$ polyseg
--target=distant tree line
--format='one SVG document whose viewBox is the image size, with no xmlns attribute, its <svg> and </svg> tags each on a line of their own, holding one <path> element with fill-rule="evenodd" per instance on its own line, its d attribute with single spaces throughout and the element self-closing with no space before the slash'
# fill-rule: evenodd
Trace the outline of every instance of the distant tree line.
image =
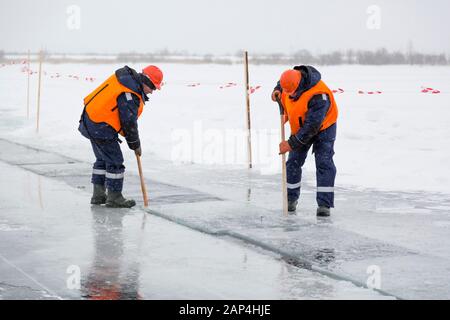
<svg viewBox="0 0 450 320">
<path fill-rule="evenodd" d="M 300 50 L 291 54 L 283 53 L 261 54 L 250 52 L 250 59 L 252 64 L 276 64 L 291 65 L 302 64 L 325 65 L 341 65 L 345 64 L 356 65 L 450 65 L 450 57 L 445 54 L 425 54 L 414 51 L 411 45 L 407 52 L 395 51 L 389 51 L 383 48 L 374 51 L 364 50 L 357 50 L 335 51 L 327 53 L 315 54 L 306 49 Z M 209 63 L 220 64 L 231 64 L 242 63 L 243 55 L 243 51 L 239 51 L 232 55 L 192 54 L 186 51 L 171 51 L 167 49 L 163 49 L 149 53 L 131 52 L 104 55 L 96 53 L 88 53 L 84 55 L 57 54 L 53 56 L 49 51 L 44 51 L 46 61 L 52 63 L 109 63 L 113 62 L 126 63 L 145 63 L 150 61 L 154 63 L 176 63 L 199 64 Z M 18 55 L 23 56 L 23 53 L 6 53 L 0 49 L 0 61 L 14 60 L 13 56 Z"/>
<path fill-rule="evenodd" d="M 406 53 L 399 51 L 391 51 L 384 48 L 373 51 L 365 50 L 357 50 L 335 51 L 329 53 L 319 54 L 313 54 L 308 50 L 304 49 L 291 54 L 280 53 L 266 54 L 260 54 L 250 53 L 251 62 L 254 64 L 306 64 L 329 65 L 355 64 L 362 65 L 450 65 L 450 58 L 443 54 L 425 54 L 412 51 Z M 166 62 L 205 63 L 212 63 L 227 64 L 240 63 L 244 52 L 240 51 L 235 53 L 234 57 L 228 55 L 218 57 L 211 54 L 199 55 L 192 55 L 185 52 L 172 52 L 167 49 L 150 54 L 130 53 L 122 53 L 117 56 L 117 60 L 121 62 L 141 62 L 145 61 Z"/>
<path fill-rule="evenodd" d="M 197 55 L 199 54 L 190 54 L 185 51 L 170 51 L 166 49 L 151 53 L 138 53 L 134 52 L 124 53 L 119 53 L 117 56 L 117 61 L 123 63 L 131 62 L 129 63 L 146 62 L 151 61 L 155 63 L 176 63 L 199 64 L 211 63 L 218 64 L 233 64 L 233 59 L 230 58 L 230 56 L 218 57 L 211 54 Z"/>
<path fill-rule="evenodd" d="M 426 54 L 415 52 L 404 53 L 399 51 L 395 51 L 391 52 L 383 48 L 375 51 L 361 50 L 336 51 L 329 53 L 313 55 L 309 50 L 300 50 L 291 55 L 281 53 L 268 55 L 255 55 L 251 58 L 253 63 L 266 64 L 299 64 L 337 65 L 348 64 L 371 65 L 446 65 L 450 64 L 450 59 L 444 54 Z"/>
</svg>

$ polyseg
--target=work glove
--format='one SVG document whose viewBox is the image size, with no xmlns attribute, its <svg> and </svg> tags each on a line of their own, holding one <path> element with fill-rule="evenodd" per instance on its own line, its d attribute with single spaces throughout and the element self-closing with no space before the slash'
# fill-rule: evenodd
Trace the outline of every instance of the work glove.
<svg viewBox="0 0 450 320">
<path fill-rule="evenodd" d="M 277 99 L 281 99 L 281 91 L 277 90 L 274 90 L 271 97 L 274 102 L 277 102 Z"/>
<path fill-rule="evenodd" d="M 142 151 L 141 147 L 138 147 L 138 148 L 134 150 L 136 155 L 140 157 L 141 157 L 142 153 Z"/>
<path fill-rule="evenodd" d="M 287 153 L 288 152 L 292 151 L 292 147 L 290 145 L 288 141 L 284 141 L 280 143 L 279 148 L 279 155 L 282 155 Z"/>
</svg>

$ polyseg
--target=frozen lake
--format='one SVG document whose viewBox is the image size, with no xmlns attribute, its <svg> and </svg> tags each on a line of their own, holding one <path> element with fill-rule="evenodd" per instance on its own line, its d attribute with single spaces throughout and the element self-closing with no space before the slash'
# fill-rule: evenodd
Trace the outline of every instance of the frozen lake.
<svg viewBox="0 0 450 320">
<path fill-rule="evenodd" d="M 166 216 L 197 227 L 232 232 L 278 247 L 283 247 L 333 272 L 345 273 L 364 284 L 369 266 L 380 266 L 383 277 L 382 288 L 406 298 L 449 298 L 447 280 L 449 275 L 450 174 L 447 168 L 450 152 L 446 149 L 450 136 L 448 124 L 450 85 L 450 70 L 442 67 L 370 67 L 348 66 L 319 68 L 330 87 L 345 91 L 336 95 L 340 110 L 336 156 L 338 172 L 335 210 L 330 223 L 321 224 L 314 216 L 315 171 L 312 157 L 307 162 L 299 215 L 289 220 L 279 220 L 281 205 L 278 146 L 278 111 L 269 97 L 278 76 L 287 66 L 251 66 L 251 86 L 261 86 L 251 97 L 255 169 L 249 172 L 245 169 L 246 155 L 244 134 L 245 108 L 242 66 L 196 65 L 160 65 L 166 76 L 166 86 L 150 98 L 139 124 L 143 149 L 144 174 L 149 180 L 150 208 Z M 190 296 L 205 300 L 210 292 L 218 293 L 214 298 L 284 299 L 335 298 L 382 298 L 379 294 L 287 264 L 273 253 L 251 247 L 239 241 L 205 235 L 148 215 L 145 229 L 140 234 L 145 240 L 136 237 L 144 219 L 140 211 L 118 212 L 92 209 L 89 204 L 89 164 L 93 159 L 88 141 L 79 135 L 77 127 L 83 97 L 120 65 L 68 65 L 44 65 L 40 133 L 35 132 L 35 93 L 36 75 L 32 76 L 31 119 L 26 118 L 26 76 L 19 65 L 0 68 L 0 131 L 4 140 L 0 145 L 0 164 L 5 174 L 1 182 L 0 229 L 2 256 L 37 279 L 54 294 L 48 292 L 6 263 L 1 265 L 0 296 L 38 298 L 52 297 L 77 298 L 87 295 L 83 290 L 71 291 L 66 288 L 66 267 L 76 264 L 93 276 L 83 279 L 87 283 L 93 278 L 108 282 L 108 276 L 144 298 L 178 298 Z M 129 175 L 125 192 L 139 199 L 138 179 Z M 137 173 L 134 155 L 122 144 L 128 172 Z M 198 265 L 210 257 L 204 271 L 212 280 L 204 284 Z M 229 286 L 237 279 L 246 283 L 245 289 L 234 290 Z M 194 275 L 189 281 L 178 275 L 180 269 Z M 439 89 L 440 94 L 422 93 L 423 87 Z M 8 141 L 45 150 L 37 153 Z M 121 263 L 122 255 L 132 255 L 131 265 Z M 379 94 L 359 94 L 358 90 L 383 92 Z M 160 270 L 162 276 L 155 278 L 150 269 Z M 62 156 L 76 160 L 72 163 L 60 160 Z M 193 247 L 202 248 L 192 255 Z M 174 270 L 163 269 L 169 263 Z M 163 252 L 177 253 L 164 257 Z M 49 273 L 60 273 L 53 278 Z"/>
</svg>

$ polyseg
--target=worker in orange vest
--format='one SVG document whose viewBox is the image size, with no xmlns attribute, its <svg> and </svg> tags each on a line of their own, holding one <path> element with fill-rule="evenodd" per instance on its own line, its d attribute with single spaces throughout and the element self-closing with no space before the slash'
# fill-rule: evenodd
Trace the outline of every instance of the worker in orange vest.
<svg viewBox="0 0 450 320">
<path fill-rule="evenodd" d="M 130 208 L 136 205 L 134 200 L 123 198 L 122 191 L 125 167 L 123 164 L 124 160 L 120 147 L 121 140 L 118 135 L 124 136 L 130 149 L 134 150 L 136 154 L 141 157 L 142 153 L 137 121 L 143 110 L 144 104 L 148 99 L 147 95 L 152 94 L 154 90 L 161 89 L 163 74 L 159 68 L 151 65 L 143 69 L 141 74 L 127 66 L 119 69 L 84 99 L 84 108 L 80 121 L 79 130 L 84 137 L 90 139 L 94 154 L 96 158 L 93 168 L 91 183 L 93 183 L 93 195 L 91 199 L 91 204 L 99 205 L 104 204 L 109 207 L 122 208 Z"/>
<path fill-rule="evenodd" d="M 297 207 L 301 186 L 302 167 L 305 162 L 308 152 L 312 146 L 315 155 L 317 190 L 316 200 L 318 205 L 317 216 L 322 217 L 330 217 L 330 208 L 334 208 L 334 186 L 336 174 L 336 168 L 333 161 L 338 113 L 337 105 L 332 92 L 321 79 L 321 74 L 313 66 L 298 66 L 290 70 L 285 71 L 281 76 L 279 81 L 272 94 L 272 101 L 281 101 L 284 109 L 286 120 L 290 122 L 291 135 L 288 141 L 281 142 L 279 148 L 281 154 L 290 153 L 286 165 L 287 172 L 288 206 L 289 212 L 294 213 Z"/>
</svg>

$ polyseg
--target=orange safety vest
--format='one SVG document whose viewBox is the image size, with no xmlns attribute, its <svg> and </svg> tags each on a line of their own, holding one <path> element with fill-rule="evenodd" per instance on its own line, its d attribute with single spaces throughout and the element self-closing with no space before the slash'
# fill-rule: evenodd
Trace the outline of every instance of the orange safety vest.
<svg viewBox="0 0 450 320">
<path fill-rule="evenodd" d="M 314 95 L 327 94 L 330 100 L 330 107 L 321 126 L 320 131 L 322 131 L 328 128 L 337 122 L 338 113 L 338 109 L 332 92 L 322 80 L 313 87 L 303 93 L 297 101 L 290 99 L 288 94 L 282 93 L 281 100 L 290 123 L 291 131 L 291 135 L 297 134 L 303 125 L 305 120 L 309 102 Z"/>
<path fill-rule="evenodd" d="M 89 119 L 96 123 L 105 122 L 115 129 L 119 134 L 124 135 L 121 129 L 120 119 L 117 104 L 117 99 L 120 94 L 125 93 L 136 94 L 139 98 L 140 102 L 138 112 L 138 117 L 140 116 L 143 110 L 144 103 L 140 94 L 121 84 L 114 73 L 111 77 L 110 77 L 85 98 L 84 99 L 85 110 L 89 117 Z"/>
</svg>

